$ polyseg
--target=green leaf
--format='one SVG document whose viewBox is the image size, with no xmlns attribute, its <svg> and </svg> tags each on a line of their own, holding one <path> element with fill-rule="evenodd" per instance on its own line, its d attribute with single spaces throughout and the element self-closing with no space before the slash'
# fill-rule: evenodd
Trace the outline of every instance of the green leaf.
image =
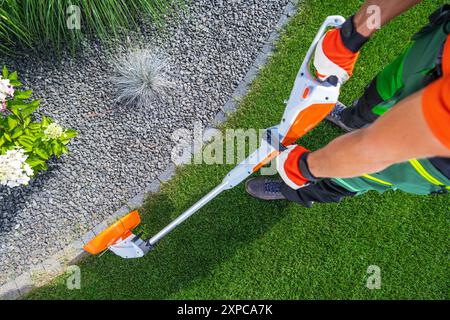
<svg viewBox="0 0 450 320">
<path fill-rule="evenodd" d="M 9 108 L 9 109 L 11 112 L 12 113 L 18 118 L 20 119 L 22 118 L 21 114 L 20 109 L 16 108 Z"/>
<path fill-rule="evenodd" d="M 21 112 L 21 110 L 25 109 L 28 106 L 23 101 L 17 100 L 11 100 L 7 102 L 9 104 L 7 105 L 9 110 L 20 119 L 22 119 Z"/>
<path fill-rule="evenodd" d="M 65 132 L 65 139 L 70 139 L 75 137 L 79 134 L 78 133 L 76 130 L 72 129 L 67 129 Z"/>
<path fill-rule="evenodd" d="M 37 131 L 35 130 L 40 130 L 42 126 L 41 125 L 40 123 L 31 123 L 32 124 L 29 124 L 28 128 L 31 130 Z"/>
<path fill-rule="evenodd" d="M 2 72 L 2 74 L 4 79 L 8 79 L 9 72 L 6 66 L 4 66 Z"/>
<path fill-rule="evenodd" d="M 6 139 L 2 136 L 0 139 L 0 148 L 6 141 Z"/>
<path fill-rule="evenodd" d="M 30 98 L 32 94 L 32 90 L 26 90 L 24 91 L 16 91 L 14 95 L 14 98 L 23 100 L 28 99 Z"/>
<path fill-rule="evenodd" d="M 27 103 L 19 99 L 15 99 L 13 100 L 9 100 L 8 102 L 8 106 L 11 108 L 22 109 L 26 107 L 27 105 Z"/>
<path fill-rule="evenodd" d="M 26 136 L 20 136 L 17 141 L 26 151 L 31 152 L 33 148 L 33 143 L 30 139 L 24 138 Z"/>
<path fill-rule="evenodd" d="M 44 147 L 46 152 L 49 156 L 49 157 L 53 154 L 52 145 L 48 142 L 46 142 Z"/>
<path fill-rule="evenodd" d="M 9 131 L 12 131 L 17 125 L 19 121 L 18 121 L 17 117 L 11 115 L 7 117 L 7 124 Z"/>
<path fill-rule="evenodd" d="M 52 123 L 51 119 L 47 117 L 43 116 L 45 117 L 42 117 L 42 122 L 41 122 L 43 127 L 47 127 L 50 123 Z"/>
<path fill-rule="evenodd" d="M 45 165 L 45 161 L 42 160 L 38 157 L 32 155 L 27 158 L 26 163 L 28 163 L 32 169 L 38 166 L 42 166 Z"/>
<path fill-rule="evenodd" d="M 24 122 L 24 126 L 26 126 L 26 127 L 30 125 L 28 124 L 30 124 L 32 120 L 31 117 L 27 117 L 23 120 Z"/>
<path fill-rule="evenodd" d="M 19 127 L 17 127 L 13 132 L 11 136 L 13 138 L 11 139 L 16 139 L 22 135 L 23 133 L 23 129 Z"/>
<path fill-rule="evenodd" d="M 52 144 L 52 150 L 55 155 L 59 158 L 60 157 L 62 153 L 62 149 L 60 144 L 56 141 L 53 143 Z"/>
<path fill-rule="evenodd" d="M 33 100 L 35 101 L 31 102 L 23 109 L 22 114 L 23 117 L 27 117 L 31 115 L 38 107 L 39 109 L 39 104 L 40 104 L 39 100 Z"/>
<path fill-rule="evenodd" d="M 26 139 L 30 141 L 32 143 L 34 143 L 37 139 L 36 137 L 32 135 L 25 134 L 21 136 L 20 139 Z"/>
<path fill-rule="evenodd" d="M 36 148 L 34 151 L 39 157 L 45 160 L 48 160 L 49 156 L 45 150 L 41 148 Z"/>
<path fill-rule="evenodd" d="M 9 74 L 8 79 L 12 81 L 16 81 L 18 80 L 17 77 L 17 71 L 12 72 L 14 73 Z"/>
<path fill-rule="evenodd" d="M 33 149 L 34 144 L 36 140 L 35 138 L 24 134 L 25 135 L 21 135 L 17 140 L 26 150 L 31 152 Z"/>
<path fill-rule="evenodd" d="M 35 107 L 40 105 L 40 100 L 38 99 L 36 99 L 28 103 L 28 107 L 29 106 Z"/>
<path fill-rule="evenodd" d="M 10 83 L 13 87 L 19 87 L 23 85 L 22 83 L 16 80 L 11 80 Z"/>
<path fill-rule="evenodd" d="M 9 134 L 5 132 L 3 136 L 7 141 L 12 142 L 11 136 Z"/>
<path fill-rule="evenodd" d="M 64 145 L 67 145 L 70 141 L 72 139 L 59 139 L 59 142 Z"/>
</svg>

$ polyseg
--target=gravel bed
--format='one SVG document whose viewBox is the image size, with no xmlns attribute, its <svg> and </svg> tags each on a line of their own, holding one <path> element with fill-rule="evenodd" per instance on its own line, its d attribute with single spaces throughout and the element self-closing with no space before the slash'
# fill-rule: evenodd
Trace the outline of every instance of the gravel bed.
<svg viewBox="0 0 450 320">
<path fill-rule="evenodd" d="M 43 99 L 40 113 L 54 117 L 61 125 L 77 129 L 80 135 L 70 143 L 70 154 L 50 163 L 49 170 L 38 177 L 26 188 L 7 189 L 0 187 L 0 284 L 26 271 L 58 251 L 109 216 L 140 192 L 168 166 L 173 145 L 171 133 L 180 128 L 192 129 L 194 121 L 201 121 L 206 128 L 229 98 L 245 74 L 275 26 L 288 0 L 195 0 L 181 17 L 169 19 L 164 31 L 157 30 L 144 20 L 141 33 L 132 33 L 129 40 L 111 48 L 93 44 L 88 46 L 81 57 L 64 56 L 59 60 L 47 55 L 33 55 L 23 58 L 0 58 L 0 65 L 6 64 L 10 70 L 17 70 L 25 85 L 34 90 L 34 97 Z M 110 59 L 131 47 L 155 47 L 165 53 L 171 62 L 172 81 L 176 84 L 168 96 L 144 108 L 127 108 L 113 103 L 114 91 L 110 79 L 113 74 Z"/>
</svg>

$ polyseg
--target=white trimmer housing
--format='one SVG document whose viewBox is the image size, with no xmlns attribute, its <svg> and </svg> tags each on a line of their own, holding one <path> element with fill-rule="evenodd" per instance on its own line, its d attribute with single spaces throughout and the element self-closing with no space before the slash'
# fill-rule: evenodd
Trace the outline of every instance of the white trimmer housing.
<svg viewBox="0 0 450 320">
<path fill-rule="evenodd" d="M 109 249 L 117 255 L 121 257 L 126 259 L 131 258 L 139 258 L 144 256 L 144 251 L 139 247 L 145 243 L 142 239 L 138 238 L 134 241 L 133 240 L 137 237 L 132 233 L 131 235 L 124 239 L 109 247 Z"/>
</svg>

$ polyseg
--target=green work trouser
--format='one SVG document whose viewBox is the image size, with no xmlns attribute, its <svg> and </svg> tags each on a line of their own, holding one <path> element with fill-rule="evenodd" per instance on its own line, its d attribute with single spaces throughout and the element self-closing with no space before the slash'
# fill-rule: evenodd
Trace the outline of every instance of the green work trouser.
<svg viewBox="0 0 450 320">
<path fill-rule="evenodd" d="M 401 100 L 426 86 L 431 82 L 440 77 L 441 67 L 440 63 L 444 44 L 448 37 L 450 22 L 447 14 L 447 20 L 441 20 L 439 24 L 430 24 L 413 37 L 414 41 L 410 47 L 376 76 L 366 88 L 362 96 L 343 112 L 342 119 L 347 126 L 354 128 L 361 128 L 370 124 Z M 347 190 L 360 194 L 370 190 L 375 190 L 381 193 L 387 190 L 402 190 L 409 193 L 418 194 L 442 193 L 450 190 L 450 180 L 448 176 L 444 175 L 443 171 L 434 165 L 433 159 L 413 159 L 407 162 L 393 165 L 378 173 L 347 179 L 339 179 L 335 178 L 331 180 Z M 450 159 L 440 159 L 442 163 L 450 165 Z"/>
</svg>

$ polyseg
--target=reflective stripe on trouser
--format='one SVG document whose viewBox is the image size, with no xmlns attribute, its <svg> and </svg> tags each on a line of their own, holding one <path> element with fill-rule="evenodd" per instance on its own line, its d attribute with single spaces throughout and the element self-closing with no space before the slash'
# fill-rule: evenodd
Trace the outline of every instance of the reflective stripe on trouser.
<svg viewBox="0 0 450 320">
<path fill-rule="evenodd" d="M 331 179 L 336 183 L 350 191 L 354 192 L 363 193 L 367 191 L 374 190 L 382 193 L 388 190 L 401 190 L 408 193 L 423 195 L 433 193 L 440 193 L 450 191 L 450 180 L 441 173 L 432 165 L 426 160 L 410 160 L 412 161 L 394 165 L 378 173 L 354 178 L 342 179 Z"/>
</svg>

